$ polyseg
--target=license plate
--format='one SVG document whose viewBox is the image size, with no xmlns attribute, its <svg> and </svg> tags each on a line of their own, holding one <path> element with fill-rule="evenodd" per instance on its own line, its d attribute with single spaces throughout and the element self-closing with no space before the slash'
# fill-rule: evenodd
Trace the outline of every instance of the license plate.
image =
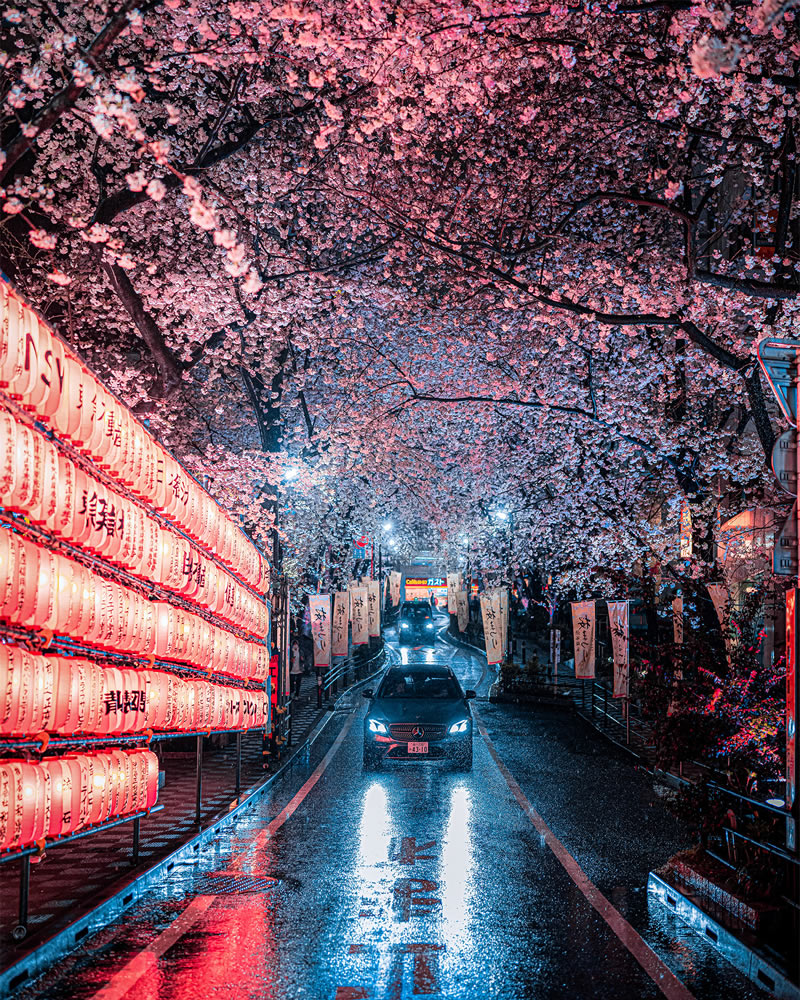
<svg viewBox="0 0 800 1000">
<path fill-rule="evenodd" d="M 428 754 L 428 742 L 408 742 L 408 752 L 411 754 Z"/>
</svg>

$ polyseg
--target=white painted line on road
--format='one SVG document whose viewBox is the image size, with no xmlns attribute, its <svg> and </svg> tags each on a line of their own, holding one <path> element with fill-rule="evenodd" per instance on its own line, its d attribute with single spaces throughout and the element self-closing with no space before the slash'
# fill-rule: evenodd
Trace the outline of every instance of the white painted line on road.
<svg viewBox="0 0 800 1000">
<path fill-rule="evenodd" d="M 542 817 L 530 802 L 499 756 L 478 713 L 473 709 L 479 731 L 489 751 L 521 809 L 526 813 L 537 831 L 580 891 L 668 1000 L 695 1000 L 694 996 L 591 881 L 574 858 L 549 828 Z"/>
<path fill-rule="evenodd" d="M 161 956 L 199 921 L 217 897 L 213 895 L 196 896 L 174 921 L 150 943 L 113 975 L 107 984 L 93 995 L 92 1000 L 121 1000 L 145 974 L 152 970 Z M 280 813 L 250 843 L 243 851 L 234 856 L 227 869 L 231 871 L 240 870 L 243 859 L 253 847 L 261 848 L 294 813 L 322 776 L 349 732 L 355 718 L 355 712 L 352 712 L 332 745 L 311 775 Z"/>
</svg>

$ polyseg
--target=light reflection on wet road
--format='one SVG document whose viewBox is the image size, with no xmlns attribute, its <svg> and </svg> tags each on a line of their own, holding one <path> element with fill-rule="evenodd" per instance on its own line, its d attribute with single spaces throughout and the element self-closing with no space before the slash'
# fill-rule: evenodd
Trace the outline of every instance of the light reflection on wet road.
<svg viewBox="0 0 800 1000">
<path fill-rule="evenodd" d="M 474 772 L 457 774 L 438 764 L 400 765 L 374 773 L 361 770 L 361 725 L 366 703 L 355 694 L 314 745 L 252 810 L 212 842 L 116 924 L 99 933 L 21 997 L 164 1000 L 308 998 L 312 1000 L 402 1000 L 420 995 L 435 998 L 639 998 L 650 997 L 745 998 L 761 995 L 669 915 L 647 910 L 646 873 L 685 844 L 646 779 L 581 722 L 562 712 L 526 711 L 480 702 L 476 705 L 496 752 L 519 789 L 595 885 L 650 946 L 654 969 L 663 961 L 676 976 L 647 973 L 580 889 L 519 803 L 483 739 L 476 734 Z M 440 643 L 434 650 L 394 650 L 395 658 L 450 661 L 464 685 L 485 696 L 493 676 L 480 658 Z"/>
</svg>

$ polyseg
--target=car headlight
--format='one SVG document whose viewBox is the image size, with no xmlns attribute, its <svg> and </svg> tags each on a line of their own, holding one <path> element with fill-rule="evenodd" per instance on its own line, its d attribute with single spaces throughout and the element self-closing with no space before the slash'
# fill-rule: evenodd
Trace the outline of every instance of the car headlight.
<svg viewBox="0 0 800 1000">
<path fill-rule="evenodd" d="M 374 719 L 368 719 L 368 727 L 371 732 L 378 733 L 386 733 L 387 731 L 386 725 L 383 723 Z"/>
<path fill-rule="evenodd" d="M 407 629 L 411 626 L 406 622 L 402 622 L 400 625 L 401 630 L 402 629 Z"/>
<path fill-rule="evenodd" d="M 449 733 L 463 733 L 468 731 L 469 725 L 469 720 L 465 718 L 465 720 L 452 724 L 449 729 Z"/>
<path fill-rule="evenodd" d="M 425 624 L 427 629 L 432 629 L 434 628 L 434 624 L 432 622 L 429 622 Z"/>
</svg>

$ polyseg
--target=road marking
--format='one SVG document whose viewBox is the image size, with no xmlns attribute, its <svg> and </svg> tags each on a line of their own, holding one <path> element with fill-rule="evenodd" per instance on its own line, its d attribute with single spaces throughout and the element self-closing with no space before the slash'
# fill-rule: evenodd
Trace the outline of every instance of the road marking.
<svg viewBox="0 0 800 1000">
<path fill-rule="evenodd" d="M 94 1000 L 121 1000 L 143 975 L 154 969 L 159 958 L 181 937 L 190 930 L 208 909 L 217 897 L 212 895 L 196 896 L 176 919 L 149 944 L 115 974 L 106 985 L 94 994 Z"/>
<path fill-rule="evenodd" d="M 141 978 L 156 966 L 158 959 L 198 922 L 216 899 L 216 895 L 202 895 L 194 898 L 176 919 L 150 943 L 113 975 L 107 984 L 94 994 L 92 1000 L 121 1000 Z M 247 847 L 233 858 L 227 870 L 239 869 L 243 859 L 253 847 L 262 847 L 294 813 L 324 773 L 347 735 L 355 718 L 356 713 L 352 713 L 334 742 L 312 774 L 281 812 L 256 837 L 249 841 Z"/>
<path fill-rule="evenodd" d="M 574 858 L 549 828 L 542 817 L 530 802 L 499 756 L 478 713 L 473 710 L 481 736 L 514 797 L 537 831 L 580 891 L 668 1000 L 695 1000 L 694 996 L 591 881 Z"/>
</svg>

